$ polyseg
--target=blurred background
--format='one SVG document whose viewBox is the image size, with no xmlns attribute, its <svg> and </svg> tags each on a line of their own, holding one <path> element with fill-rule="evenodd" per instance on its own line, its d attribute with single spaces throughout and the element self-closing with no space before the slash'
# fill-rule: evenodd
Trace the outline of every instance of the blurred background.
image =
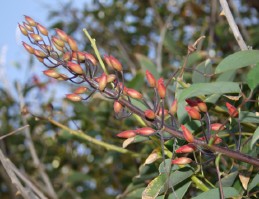
<svg viewBox="0 0 259 199">
<path fill-rule="evenodd" d="M 156 164 L 150 166 L 139 176 L 139 168 L 143 161 L 141 157 L 133 157 L 104 149 L 76 138 L 66 132 L 46 122 L 37 120 L 33 116 L 20 114 L 25 104 L 31 112 L 40 115 L 47 116 L 52 115 L 54 119 L 74 129 L 80 128 L 89 135 L 120 147 L 123 141 L 115 137 L 118 132 L 139 126 L 138 122 L 133 117 L 118 121 L 114 118 L 112 102 L 101 99 L 97 96 L 85 103 L 71 103 L 64 99 L 65 94 L 69 93 L 74 87 L 71 83 L 54 81 L 42 75 L 44 66 L 24 50 L 21 41 L 29 42 L 19 31 L 16 24 L 24 22 L 23 15 L 27 15 L 49 29 L 50 33 L 54 33 L 54 28 L 60 28 L 77 40 L 80 51 L 86 51 L 93 53 L 89 42 L 81 30 L 86 27 L 90 34 L 95 38 L 101 54 L 111 54 L 120 60 L 124 67 L 127 86 L 146 92 L 146 85 L 144 79 L 145 65 L 153 69 L 155 73 L 167 79 L 175 70 L 181 66 L 183 59 L 187 52 L 187 46 L 203 35 L 207 36 L 198 47 L 198 51 L 191 56 L 188 63 L 190 69 L 194 68 L 201 62 L 207 59 L 211 60 L 214 66 L 223 58 L 239 49 L 234 37 L 224 16 L 220 16 L 221 9 L 218 0 L 207 1 L 203 0 L 163 0 L 159 1 L 151 0 L 147 1 L 125 0 L 43 1 L 24 0 L 20 1 L 9 0 L 2 3 L 0 10 L 1 35 L 0 42 L 0 137 L 22 126 L 29 124 L 29 131 L 31 138 L 22 133 L 16 134 L 0 140 L 0 147 L 6 156 L 10 158 L 18 168 L 22 171 L 50 198 L 112 198 L 122 194 L 129 184 L 134 182 L 141 188 L 157 174 Z M 247 44 L 254 49 L 258 49 L 259 41 L 259 31 L 258 20 L 259 0 L 228 0 L 229 4 L 241 32 Z M 0 165 L 0 198 L 18 198 L 3 168 Z M 29 147 L 29 138 L 33 141 L 36 152 L 57 195 L 49 193 L 46 183 L 33 159 Z M 141 154 L 146 154 L 152 150 L 152 146 L 134 144 L 128 148 Z M 193 81 L 186 72 L 187 81 Z M 242 79 L 242 73 L 237 78 Z"/>
</svg>

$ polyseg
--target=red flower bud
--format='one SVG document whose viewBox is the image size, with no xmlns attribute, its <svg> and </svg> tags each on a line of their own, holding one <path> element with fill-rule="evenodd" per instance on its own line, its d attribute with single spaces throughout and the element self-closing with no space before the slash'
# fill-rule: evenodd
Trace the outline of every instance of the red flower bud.
<svg viewBox="0 0 259 199">
<path fill-rule="evenodd" d="M 71 61 L 72 57 L 70 52 L 67 52 L 63 54 L 63 60 L 66 61 Z"/>
<path fill-rule="evenodd" d="M 102 91 L 104 90 L 107 84 L 107 75 L 104 73 L 100 76 L 99 81 L 99 90 Z"/>
<path fill-rule="evenodd" d="M 74 92 L 76 94 L 81 94 L 85 93 L 88 89 L 88 88 L 84 86 L 81 86 L 77 88 Z"/>
<path fill-rule="evenodd" d="M 166 94 L 166 87 L 165 87 L 163 78 L 159 78 L 157 82 L 157 87 L 158 93 L 161 99 L 164 99 Z"/>
<path fill-rule="evenodd" d="M 42 41 L 43 40 L 41 36 L 37 34 L 33 33 L 30 33 L 29 36 L 34 40 L 38 42 L 38 41 Z"/>
<path fill-rule="evenodd" d="M 78 95 L 73 93 L 74 94 L 67 94 L 66 97 L 68 99 L 72 101 L 73 101 L 77 102 L 82 100 L 81 96 Z"/>
<path fill-rule="evenodd" d="M 46 76 L 51 77 L 56 79 L 56 78 L 60 77 L 60 74 L 56 71 L 52 69 L 47 69 L 49 70 L 44 70 L 43 72 Z"/>
<path fill-rule="evenodd" d="M 201 119 L 201 115 L 200 114 L 194 107 L 186 106 L 185 109 L 190 117 L 195 120 L 200 120 Z"/>
<path fill-rule="evenodd" d="M 24 36 L 28 36 L 28 32 L 26 28 L 19 24 L 18 25 L 21 32 Z"/>
<path fill-rule="evenodd" d="M 114 67 L 112 68 L 120 72 L 122 71 L 122 65 L 119 61 L 119 59 L 118 61 L 115 57 L 111 56 L 109 57 L 110 59 L 111 66 Z"/>
<path fill-rule="evenodd" d="M 197 105 L 200 111 L 205 112 L 207 112 L 207 107 L 206 103 L 202 102 L 199 102 Z"/>
<path fill-rule="evenodd" d="M 114 101 L 114 105 L 113 108 L 114 106 L 114 111 L 115 113 L 119 113 L 122 109 L 123 107 L 118 101 Z"/>
<path fill-rule="evenodd" d="M 235 118 L 238 117 L 238 113 L 239 115 L 237 108 L 230 104 L 231 103 L 226 102 L 226 107 L 227 105 L 228 112 L 230 116 Z"/>
<path fill-rule="evenodd" d="M 78 47 L 76 41 L 71 37 L 69 35 L 67 41 L 69 46 L 72 51 L 78 51 Z"/>
<path fill-rule="evenodd" d="M 91 61 L 94 66 L 98 65 L 97 64 L 97 60 L 96 59 L 92 54 L 88 53 L 84 53 L 85 58 Z"/>
<path fill-rule="evenodd" d="M 68 76 L 64 74 L 60 74 L 60 75 L 61 76 L 56 79 L 60 81 L 64 81 L 68 80 Z"/>
<path fill-rule="evenodd" d="M 181 158 L 177 158 L 171 161 L 173 162 L 170 163 L 178 165 L 183 165 L 188 164 L 193 161 L 192 160 L 192 159 L 185 157 L 179 157 Z"/>
<path fill-rule="evenodd" d="M 173 115 L 177 113 L 178 106 L 178 102 L 176 98 L 172 103 L 172 104 L 169 110 L 169 113 Z"/>
<path fill-rule="evenodd" d="M 47 56 L 44 52 L 40 50 L 34 49 L 34 55 L 41 58 L 46 58 Z"/>
<path fill-rule="evenodd" d="M 22 44 L 28 53 L 29 51 L 30 54 L 34 54 L 34 48 L 31 47 L 31 46 L 24 42 L 22 42 Z"/>
<path fill-rule="evenodd" d="M 212 139 L 212 142 L 210 143 L 215 144 L 220 144 L 222 141 L 222 139 L 216 135 L 213 135 L 213 137 L 212 135 L 210 139 Z M 204 141 L 207 139 L 204 137 L 199 138 L 200 140 Z"/>
<path fill-rule="evenodd" d="M 109 74 L 107 77 L 107 81 L 108 83 L 112 82 L 116 79 L 116 75 L 112 74 Z"/>
<path fill-rule="evenodd" d="M 37 24 L 36 23 L 31 17 L 24 15 L 25 19 L 28 23 L 30 26 L 36 26 Z"/>
<path fill-rule="evenodd" d="M 183 135 L 186 141 L 191 143 L 192 142 L 194 141 L 194 138 L 191 132 L 183 125 L 181 125 L 182 131 L 183 131 Z"/>
<path fill-rule="evenodd" d="M 135 131 L 136 133 L 141 135 L 148 136 L 153 134 L 155 134 L 153 133 L 157 131 L 149 127 L 144 127 L 142 128 L 136 129 Z"/>
<path fill-rule="evenodd" d="M 160 108 L 158 112 L 158 116 L 160 116 L 161 118 L 162 114 L 162 108 Z M 166 109 L 164 109 L 164 116 L 167 116 L 169 111 Z"/>
<path fill-rule="evenodd" d="M 68 36 L 65 32 L 61 30 L 56 28 L 55 30 L 58 36 L 65 42 L 69 41 L 68 40 Z"/>
<path fill-rule="evenodd" d="M 150 73 L 147 69 L 146 71 L 146 78 L 148 82 L 150 87 L 155 88 L 156 86 L 156 80 L 152 73 Z"/>
<path fill-rule="evenodd" d="M 67 61 L 67 66 L 75 73 L 79 75 L 82 75 L 84 72 L 80 65 L 69 61 L 68 63 Z"/>
<path fill-rule="evenodd" d="M 117 133 L 117 137 L 124 138 L 130 138 L 135 136 L 136 134 L 134 130 L 127 130 L 122 132 L 118 134 Z"/>
<path fill-rule="evenodd" d="M 194 98 L 188 98 L 185 100 L 188 104 L 188 105 L 192 107 L 197 106 L 198 106 L 198 103 L 203 102 L 200 98 L 196 97 L 192 97 Z"/>
<path fill-rule="evenodd" d="M 23 23 L 24 27 L 28 30 L 26 31 L 34 32 L 34 31 L 33 27 L 32 27 L 26 23 L 24 21 Z"/>
<path fill-rule="evenodd" d="M 129 96 L 135 99 L 142 99 L 143 98 L 142 94 L 135 90 L 130 88 L 127 88 L 126 91 L 128 95 Z"/>
<path fill-rule="evenodd" d="M 184 145 L 175 150 L 175 153 L 188 153 L 192 152 L 196 150 L 196 147 L 192 144 L 186 144 L 188 145 Z"/>
<path fill-rule="evenodd" d="M 223 124 L 219 123 L 214 123 L 212 124 L 211 125 L 211 130 L 216 131 L 220 131 L 225 129 L 225 126 Z"/>
<path fill-rule="evenodd" d="M 48 31 L 45 27 L 38 23 L 37 24 L 37 28 L 41 34 L 46 35 L 44 36 L 48 36 Z"/>
<path fill-rule="evenodd" d="M 106 63 L 109 67 L 113 67 L 112 66 L 110 59 L 110 56 L 106 55 L 103 57 L 103 58 Z"/>
<path fill-rule="evenodd" d="M 146 118 L 152 120 L 154 120 L 156 116 L 155 115 L 154 111 L 153 111 L 149 109 L 144 112 Z"/>
</svg>

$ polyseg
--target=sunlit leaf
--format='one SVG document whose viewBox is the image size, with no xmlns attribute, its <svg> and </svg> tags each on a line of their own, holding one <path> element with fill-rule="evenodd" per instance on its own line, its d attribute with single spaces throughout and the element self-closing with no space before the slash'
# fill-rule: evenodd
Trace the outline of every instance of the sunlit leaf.
<svg viewBox="0 0 259 199">
<path fill-rule="evenodd" d="M 259 123 L 259 118 L 255 113 L 246 111 L 241 111 L 239 115 L 239 119 L 241 123 Z"/>
<path fill-rule="evenodd" d="M 207 75 L 208 75 L 212 73 L 212 64 L 210 59 L 207 59 L 207 60 L 201 63 L 195 68 L 197 70 L 193 71 L 192 78 L 192 82 L 195 83 L 206 83 L 210 81 L 210 77 L 204 76 Z"/>
<path fill-rule="evenodd" d="M 254 133 L 252 137 L 252 138 L 250 145 L 251 150 L 252 149 L 254 145 L 259 139 L 259 128 L 258 126 Z"/>
<path fill-rule="evenodd" d="M 255 187 L 259 185 L 259 174 L 256 174 L 255 176 L 251 181 L 248 186 L 248 191 L 250 191 Z"/>
<path fill-rule="evenodd" d="M 212 198 L 213 195 L 213 198 L 220 198 L 219 191 L 219 190 L 217 187 L 216 189 L 212 189 L 206 192 L 204 192 L 195 197 L 191 198 L 194 199 L 205 199 Z M 225 198 L 235 197 L 239 195 L 238 191 L 235 188 L 231 187 L 223 187 L 223 190 Z"/>
<path fill-rule="evenodd" d="M 250 88 L 251 89 L 255 89 L 259 84 L 259 80 L 258 76 L 259 72 L 259 64 L 258 64 L 252 68 L 247 75 L 247 81 L 248 85 Z"/>
</svg>

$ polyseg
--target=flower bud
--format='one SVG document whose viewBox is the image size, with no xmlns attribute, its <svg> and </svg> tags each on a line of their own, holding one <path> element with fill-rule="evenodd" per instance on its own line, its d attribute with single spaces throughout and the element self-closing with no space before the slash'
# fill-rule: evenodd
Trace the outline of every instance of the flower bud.
<svg viewBox="0 0 259 199">
<path fill-rule="evenodd" d="M 85 61 L 85 57 L 83 52 L 79 51 L 73 51 L 72 54 L 72 59 L 76 61 L 83 62 Z"/>
<path fill-rule="evenodd" d="M 107 77 L 107 81 L 108 83 L 112 82 L 116 79 L 116 75 L 112 74 L 109 74 Z"/>
<path fill-rule="evenodd" d="M 211 125 L 211 130 L 216 131 L 220 131 L 225 129 L 225 126 L 223 124 L 219 123 L 214 123 L 212 124 Z"/>
<path fill-rule="evenodd" d="M 53 42 L 52 41 L 53 47 L 54 45 L 57 50 L 62 52 L 65 53 L 64 50 L 65 49 L 57 44 L 58 43 Z"/>
<path fill-rule="evenodd" d="M 156 80 L 152 73 L 150 73 L 147 69 L 146 71 L 146 78 L 148 82 L 150 87 L 155 88 L 156 86 Z"/>
<path fill-rule="evenodd" d="M 28 53 L 29 51 L 30 54 L 34 54 L 34 48 L 31 47 L 31 46 L 24 42 L 22 42 L 22 44 Z"/>
<path fill-rule="evenodd" d="M 198 106 L 198 103 L 203 102 L 200 98 L 196 97 L 192 97 L 194 98 L 188 98 L 185 100 L 188 104 L 188 105 L 192 107 L 197 106 Z"/>
<path fill-rule="evenodd" d="M 57 45 L 62 48 L 65 46 L 65 42 L 64 41 L 60 39 L 55 36 L 52 36 L 51 39 L 54 44 L 56 44 L 55 47 Z"/>
<path fill-rule="evenodd" d="M 68 80 L 68 76 L 64 74 L 60 74 L 60 76 L 56 79 L 60 81 L 64 81 Z"/>
<path fill-rule="evenodd" d="M 34 55 L 41 58 L 46 58 L 47 56 L 44 52 L 40 50 L 34 49 Z"/>
<path fill-rule="evenodd" d="M 188 164 L 192 162 L 192 159 L 185 157 L 179 157 L 181 158 L 177 158 L 171 161 L 173 162 L 170 163 L 178 165 L 183 165 Z"/>
<path fill-rule="evenodd" d="M 38 42 L 38 41 L 42 41 L 43 40 L 41 36 L 37 34 L 33 33 L 30 33 L 29 36 L 34 40 Z"/>
<path fill-rule="evenodd" d="M 182 131 L 183 131 L 183 135 L 186 141 L 191 143 L 192 142 L 194 141 L 194 138 L 191 132 L 183 125 L 181 125 Z"/>
<path fill-rule="evenodd" d="M 200 111 L 205 112 L 206 114 L 207 110 L 207 106 L 206 103 L 202 102 L 199 102 L 197 105 Z"/>
<path fill-rule="evenodd" d="M 178 106 L 178 102 L 176 98 L 172 103 L 172 104 L 169 110 L 169 113 L 173 115 L 177 113 Z"/>
<path fill-rule="evenodd" d="M 21 32 L 24 36 L 28 36 L 28 32 L 26 28 L 19 24 L 18 25 L 18 26 Z"/>
<path fill-rule="evenodd" d="M 108 67 L 112 67 L 112 65 L 110 61 L 110 56 L 106 55 L 105 54 L 103 58 L 104 60 L 108 66 Z"/>
<path fill-rule="evenodd" d="M 95 67 L 97 64 L 97 60 L 96 59 L 92 54 L 84 52 L 86 53 L 84 53 L 85 59 L 86 59 L 90 60 Z"/>
<path fill-rule="evenodd" d="M 142 94 L 135 90 L 136 89 L 127 88 L 126 93 L 127 91 L 127 95 L 135 99 L 142 99 L 143 98 Z"/>
<path fill-rule="evenodd" d="M 146 118 L 150 120 L 154 120 L 156 116 L 154 112 L 155 111 L 153 111 L 149 109 L 144 112 Z"/>
<path fill-rule="evenodd" d="M 23 24 L 27 31 L 34 32 L 33 26 L 32 28 L 31 26 L 24 22 L 23 23 Z"/>
<path fill-rule="evenodd" d="M 215 144 L 219 144 L 223 141 L 222 140 L 219 136 L 215 135 L 214 135 L 212 136 L 211 137 L 209 143 Z M 204 137 L 199 138 L 200 140 L 204 141 L 207 139 Z"/>
<path fill-rule="evenodd" d="M 158 112 L 158 116 L 160 116 L 161 118 L 162 114 L 162 110 L 163 110 L 161 107 Z M 164 117 L 165 116 L 167 116 L 169 111 L 166 109 L 164 109 Z"/>
<path fill-rule="evenodd" d="M 60 77 L 60 74 L 56 71 L 52 69 L 47 69 L 49 70 L 44 70 L 43 72 L 46 76 L 51 77 L 56 79 L 56 78 Z"/>
<path fill-rule="evenodd" d="M 68 36 L 68 40 L 67 41 L 69 46 L 72 51 L 78 51 L 78 47 L 76 42 L 72 37 Z"/>
<path fill-rule="evenodd" d="M 184 145 L 175 150 L 175 153 L 190 153 L 196 150 L 196 147 L 192 144 L 186 144 L 188 145 Z"/>
<path fill-rule="evenodd" d="M 117 113 L 118 113 L 122 110 L 123 106 L 121 105 L 122 104 L 117 101 L 114 101 L 114 106 L 113 104 L 114 112 Z"/>
<path fill-rule="evenodd" d="M 120 72 L 122 71 L 122 64 L 119 62 L 120 61 L 115 58 L 116 57 L 110 56 L 110 61 L 111 65 L 113 68 L 114 69 Z"/>
<path fill-rule="evenodd" d="M 117 133 L 117 137 L 124 138 L 130 138 L 135 136 L 136 134 L 134 130 L 127 130 L 122 132 L 118 134 Z"/>
<path fill-rule="evenodd" d="M 66 61 L 71 61 L 72 57 L 70 52 L 67 52 L 63 54 L 63 60 Z"/>
<path fill-rule="evenodd" d="M 128 89 L 124 84 L 124 87 L 121 81 L 120 83 L 119 81 L 118 86 L 122 91 L 123 88 L 123 94 L 126 95 L 127 95 L 127 91 Z"/>
<path fill-rule="evenodd" d="M 163 78 L 159 78 L 157 82 L 157 87 L 158 93 L 161 99 L 164 99 L 166 94 L 166 87 L 165 87 Z"/>
<path fill-rule="evenodd" d="M 30 26 L 36 26 L 37 24 L 36 23 L 31 17 L 24 15 L 25 19 Z"/>
<path fill-rule="evenodd" d="M 37 24 L 37 28 L 41 34 L 45 35 L 43 36 L 48 36 L 48 31 L 45 27 L 38 23 Z"/>
<path fill-rule="evenodd" d="M 227 105 L 228 112 L 230 116 L 235 118 L 238 117 L 238 113 L 239 115 L 237 108 L 230 104 L 231 103 L 226 102 L 226 107 Z"/>
<path fill-rule="evenodd" d="M 65 32 L 57 28 L 55 30 L 58 36 L 65 42 L 69 41 L 68 40 L 68 36 L 69 37 Z"/>
<path fill-rule="evenodd" d="M 66 97 L 68 99 L 75 102 L 82 101 L 81 95 L 80 97 L 79 95 L 72 93 L 74 94 L 67 94 Z"/>
<path fill-rule="evenodd" d="M 77 94 L 81 94 L 85 93 L 88 89 L 88 88 L 84 86 L 82 86 L 78 87 L 76 90 L 75 89 L 73 93 Z"/>
<path fill-rule="evenodd" d="M 136 133 L 144 136 L 148 136 L 153 134 L 157 131 L 156 130 L 149 127 L 145 127 L 141 128 L 135 130 Z"/>
<path fill-rule="evenodd" d="M 186 106 L 185 109 L 190 117 L 195 120 L 200 120 L 201 119 L 201 115 L 200 114 L 194 107 Z"/>
<path fill-rule="evenodd" d="M 80 65 L 69 61 L 68 63 L 67 61 L 67 66 L 75 73 L 79 75 L 82 75 L 84 72 Z"/>
<path fill-rule="evenodd" d="M 99 90 L 102 91 L 104 90 L 107 84 L 107 75 L 104 73 L 100 76 L 99 81 Z"/>
</svg>

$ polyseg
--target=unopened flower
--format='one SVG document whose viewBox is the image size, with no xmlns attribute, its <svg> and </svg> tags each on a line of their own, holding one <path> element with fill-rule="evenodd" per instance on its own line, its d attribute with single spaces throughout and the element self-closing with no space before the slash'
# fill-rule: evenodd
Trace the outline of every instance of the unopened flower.
<svg viewBox="0 0 259 199">
<path fill-rule="evenodd" d="M 66 98 L 72 101 L 77 102 L 82 100 L 81 96 L 80 96 L 76 94 L 72 93 L 73 94 L 68 94 L 67 93 Z"/>
<path fill-rule="evenodd" d="M 220 131 L 225 129 L 225 126 L 223 124 L 219 123 L 214 123 L 212 124 L 211 125 L 211 130 L 216 131 Z"/>
<path fill-rule="evenodd" d="M 91 61 L 94 66 L 97 65 L 97 60 L 96 59 L 92 54 L 88 53 L 85 52 L 84 54 L 85 58 Z"/>
<path fill-rule="evenodd" d="M 44 70 L 43 72 L 46 76 L 51 77 L 56 79 L 56 78 L 60 77 L 60 75 L 56 70 L 52 69 L 47 69 L 49 70 Z"/>
<path fill-rule="evenodd" d="M 41 36 L 37 34 L 33 33 L 30 33 L 29 36 L 34 40 L 38 42 L 38 41 L 42 41 L 43 40 Z"/>
<path fill-rule="evenodd" d="M 116 135 L 117 137 L 124 138 L 130 138 L 135 136 L 136 134 L 134 130 L 127 130 L 125 131 L 124 131 Z"/>
<path fill-rule="evenodd" d="M 99 84 L 99 90 L 102 91 L 104 90 L 107 84 L 107 76 L 104 72 L 100 77 L 98 82 Z"/>
<path fill-rule="evenodd" d="M 19 24 L 18 25 L 18 26 L 21 32 L 24 36 L 28 36 L 28 32 L 26 28 Z"/>
<path fill-rule="evenodd" d="M 41 58 L 46 58 L 47 56 L 44 52 L 40 50 L 34 49 L 34 55 Z"/>
<path fill-rule="evenodd" d="M 173 115 L 177 113 L 178 106 L 178 102 L 176 98 L 172 103 L 170 109 L 169 108 L 169 113 Z"/>
<path fill-rule="evenodd" d="M 82 75 L 84 72 L 80 65 L 69 61 L 68 63 L 67 61 L 67 66 L 75 73 L 79 75 Z"/>
<path fill-rule="evenodd" d="M 152 120 L 154 120 L 156 116 L 154 112 L 155 111 L 153 111 L 149 109 L 144 112 L 146 118 Z"/>
<path fill-rule="evenodd" d="M 122 104 L 120 102 L 116 101 L 114 101 L 114 106 L 113 104 L 114 111 L 115 113 L 119 113 L 123 108 Z"/>
<path fill-rule="evenodd" d="M 155 129 L 148 127 L 145 127 L 141 128 L 135 130 L 136 133 L 141 135 L 148 136 L 153 134 L 157 131 Z"/>
<path fill-rule="evenodd" d="M 62 48 L 65 46 L 65 42 L 57 37 L 56 36 L 52 36 L 51 41 L 52 39 L 52 42 Z"/>
<path fill-rule="evenodd" d="M 200 120 L 201 119 L 201 115 L 198 110 L 193 107 L 187 106 L 186 105 L 185 109 L 190 117 L 195 120 Z"/>
<path fill-rule="evenodd" d="M 192 162 L 192 159 L 185 157 L 181 157 L 179 158 L 173 159 L 171 163 L 174 164 L 179 165 L 183 165 L 188 164 Z"/>
<path fill-rule="evenodd" d="M 196 147 L 192 144 L 186 144 L 188 145 L 184 145 L 175 150 L 175 153 L 188 153 L 192 152 L 196 150 Z"/>
<path fill-rule="evenodd" d="M 24 15 L 25 19 L 30 26 L 36 26 L 37 24 L 36 23 L 31 17 Z"/>
<path fill-rule="evenodd" d="M 164 99 L 166 94 L 166 87 L 165 87 L 163 78 L 159 78 L 157 82 L 157 90 L 159 95 L 161 99 Z"/>
<path fill-rule="evenodd" d="M 155 88 L 156 86 L 156 80 L 152 73 L 147 70 L 146 71 L 146 76 L 147 82 L 148 82 L 150 87 Z"/>
<path fill-rule="evenodd" d="M 128 95 L 129 96 L 135 99 L 142 99 L 143 97 L 143 95 L 134 89 L 129 88 L 128 87 L 126 91 Z"/>
<path fill-rule="evenodd" d="M 88 89 L 88 88 L 84 86 L 81 86 L 79 87 L 75 90 L 74 91 L 75 94 L 81 94 L 85 93 Z"/>
<path fill-rule="evenodd" d="M 68 36 L 65 32 L 61 30 L 56 28 L 55 30 L 58 36 L 65 42 L 69 41 L 68 40 Z"/>
<path fill-rule="evenodd" d="M 105 55 L 104 58 L 105 61 L 108 66 L 113 68 L 114 69 L 120 72 L 122 71 L 122 65 L 119 61 L 119 60 L 112 56 Z"/>
<path fill-rule="evenodd" d="M 205 112 L 206 114 L 207 110 L 207 106 L 205 102 L 199 102 L 197 105 L 200 111 Z"/>
<path fill-rule="evenodd" d="M 183 135 L 186 141 L 192 143 L 194 140 L 194 138 L 192 134 L 189 130 L 190 129 L 188 129 L 183 125 L 181 125 L 182 131 L 183 131 Z"/>
<path fill-rule="evenodd" d="M 235 118 L 238 117 L 239 114 L 237 108 L 230 104 L 231 103 L 226 102 L 226 106 L 228 110 L 228 112 L 230 116 Z"/>
<path fill-rule="evenodd" d="M 23 26 L 25 27 L 27 31 L 31 32 L 35 32 L 34 31 L 33 27 L 29 25 L 25 22 L 23 22 Z"/>
<path fill-rule="evenodd" d="M 78 51 L 78 47 L 76 41 L 71 37 L 69 35 L 67 41 L 69 46 L 72 51 Z"/>
<path fill-rule="evenodd" d="M 107 81 L 108 83 L 112 82 L 116 79 L 116 75 L 112 74 L 109 74 L 107 77 Z"/>
<path fill-rule="evenodd" d="M 37 28 L 41 34 L 45 35 L 43 36 L 48 36 L 48 31 L 45 27 L 38 23 L 37 24 Z"/>
<path fill-rule="evenodd" d="M 28 43 L 22 42 L 22 44 L 28 53 L 29 51 L 30 54 L 34 54 L 34 48 L 27 44 Z"/>
</svg>

